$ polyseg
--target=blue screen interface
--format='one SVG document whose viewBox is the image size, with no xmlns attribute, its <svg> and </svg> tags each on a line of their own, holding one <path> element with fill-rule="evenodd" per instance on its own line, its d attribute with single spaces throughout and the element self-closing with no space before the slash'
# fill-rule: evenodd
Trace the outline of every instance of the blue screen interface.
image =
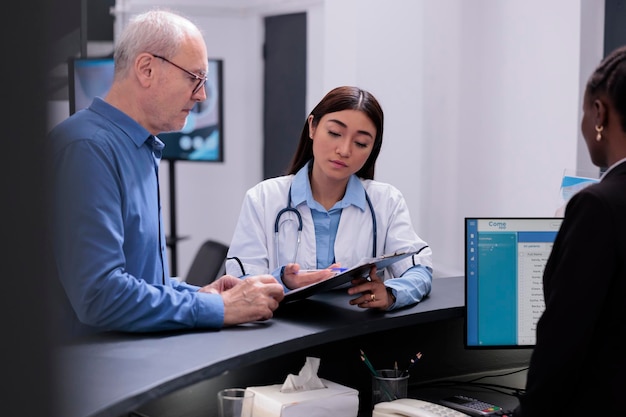
<svg viewBox="0 0 626 417">
<path fill-rule="evenodd" d="M 542 281 L 544 269 L 562 221 L 562 218 L 465 218 L 465 280 L 466 304 L 465 343 L 467 347 L 534 347 L 536 324 L 545 307 Z"/>
</svg>

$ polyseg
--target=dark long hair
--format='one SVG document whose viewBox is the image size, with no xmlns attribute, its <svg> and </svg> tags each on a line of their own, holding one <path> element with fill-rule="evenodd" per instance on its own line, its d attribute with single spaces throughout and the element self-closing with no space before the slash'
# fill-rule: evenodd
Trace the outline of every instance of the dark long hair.
<svg viewBox="0 0 626 417">
<path fill-rule="evenodd" d="M 356 87 L 348 86 L 342 86 L 334 89 L 327 93 L 309 114 L 313 116 L 312 125 L 317 126 L 320 120 L 324 115 L 344 110 L 356 110 L 364 112 L 376 127 L 376 135 L 371 153 L 363 167 L 355 174 L 362 179 L 374 179 L 375 163 L 382 145 L 384 115 L 382 109 L 376 98 L 369 92 Z M 307 162 L 313 158 L 312 143 L 309 134 L 308 116 L 304 124 L 297 149 L 292 159 L 288 173 L 293 174 L 297 173 Z"/>
<path fill-rule="evenodd" d="M 596 98 L 598 95 L 605 94 L 612 103 L 620 118 L 620 124 L 623 131 L 626 132 L 626 45 L 616 49 L 606 57 L 602 61 L 589 79 L 586 88 L 590 99 Z"/>
</svg>

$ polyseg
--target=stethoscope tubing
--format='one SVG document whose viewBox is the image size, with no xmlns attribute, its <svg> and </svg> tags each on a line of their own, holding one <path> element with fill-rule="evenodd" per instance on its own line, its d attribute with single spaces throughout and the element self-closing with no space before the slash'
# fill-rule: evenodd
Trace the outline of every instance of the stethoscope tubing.
<svg viewBox="0 0 626 417">
<path fill-rule="evenodd" d="M 274 239 L 276 247 L 276 256 L 279 257 L 279 225 L 281 216 L 287 213 L 291 212 L 295 214 L 297 218 L 298 224 L 297 232 L 298 232 L 295 252 L 293 262 L 295 262 L 300 244 L 301 240 L 301 234 L 303 227 L 302 217 L 298 210 L 292 206 L 291 193 L 291 186 L 288 192 L 287 206 L 280 210 L 277 214 L 275 220 L 274 231 L 275 235 Z M 372 257 L 376 257 L 377 249 L 376 250 L 377 240 L 377 221 L 373 205 L 366 191 L 364 189 L 366 201 L 369 207 L 372 219 L 373 233 L 373 242 Z"/>
<path fill-rule="evenodd" d="M 298 220 L 297 238 L 296 249 L 294 257 L 294 263 L 297 256 L 298 249 L 301 241 L 301 234 L 303 227 L 302 217 L 298 210 L 291 205 L 291 187 L 289 188 L 287 206 L 279 211 L 276 216 L 274 229 L 275 235 L 276 253 L 277 259 L 279 255 L 278 246 L 279 224 L 281 216 L 289 212 L 293 212 L 296 216 Z M 375 258 L 377 252 L 376 248 L 377 238 L 377 221 L 373 206 L 366 190 L 365 192 L 365 197 L 369 207 L 372 219 L 373 231 L 373 244 L 372 257 Z M 246 274 L 245 269 L 241 261 L 238 257 L 230 257 L 226 260 L 232 259 L 237 262 L 244 277 Z M 430 246 L 425 245 L 419 249 L 417 253 L 412 256 L 414 267 L 415 265 L 415 256 Z"/>
</svg>

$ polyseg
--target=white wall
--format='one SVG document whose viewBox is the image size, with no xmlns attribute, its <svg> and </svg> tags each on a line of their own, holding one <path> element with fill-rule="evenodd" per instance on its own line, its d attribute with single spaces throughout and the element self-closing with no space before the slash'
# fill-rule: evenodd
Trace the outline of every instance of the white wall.
<svg viewBox="0 0 626 417">
<path fill-rule="evenodd" d="M 340 84 L 355 84 L 371 90 L 381 100 L 386 113 L 385 140 L 377 168 L 377 179 L 393 183 L 401 189 L 407 198 L 418 233 L 432 245 L 436 270 L 441 275 L 463 273 L 463 219 L 467 216 L 552 216 L 555 212 L 560 181 L 564 168 L 576 168 L 577 162 L 580 91 L 589 73 L 601 56 L 602 45 L 595 42 L 585 48 L 591 56 L 581 56 L 581 20 L 586 21 L 586 30 L 592 35 L 602 32 L 603 1 L 537 0 L 520 1 L 462 0 L 416 1 L 334 0 L 326 3 L 325 88 Z M 587 14 L 583 16 L 581 10 L 584 5 Z"/>
<path fill-rule="evenodd" d="M 264 1 L 195 0 L 160 2 L 145 0 L 116 0 L 116 32 L 129 16 L 154 5 L 168 4 L 193 18 L 203 28 L 210 56 L 224 59 L 225 162 L 221 164 L 182 162 L 176 164 L 178 234 L 191 236 L 179 244 L 178 271 L 183 276 L 201 242 L 208 237 L 229 242 L 245 190 L 262 179 L 262 64 L 263 16 L 307 10 L 308 24 L 307 111 L 329 90 L 342 83 L 365 87 L 378 97 L 385 111 L 385 139 L 375 178 L 395 184 L 405 195 L 418 233 L 432 245 L 437 275 L 463 274 L 463 220 L 465 216 L 553 216 L 563 169 L 588 166 L 589 160 L 579 135 L 580 102 L 587 77 L 602 55 L 604 0 L 284 0 Z M 163 162 L 161 177 L 167 223 L 167 162 Z"/>
</svg>

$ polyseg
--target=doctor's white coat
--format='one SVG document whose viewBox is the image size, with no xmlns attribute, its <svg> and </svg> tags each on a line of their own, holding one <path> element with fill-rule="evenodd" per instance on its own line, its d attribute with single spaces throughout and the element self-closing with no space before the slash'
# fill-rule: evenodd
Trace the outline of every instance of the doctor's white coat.
<svg viewBox="0 0 626 417">
<path fill-rule="evenodd" d="M 225 272 L 235 276 L 265 274 L 270 274 L 288 263 L 297 262 L 302 269 L 317 269 L 315 229 L 310 210 L 305 201 L 296 207 L 302 218 L 302 231 L 299 245 L 297 244 L 298 222 L 295 213 L 287 212 L 281 215 L 279 221 L 279 235 L 275 236 L 276 219 L 279 212 L 287 206 L 289 199 L 288 195 L 294 175 L 289 175 L 264 180 L 246 192 L 227 258 L 237 257 L 245 267 L 243 272 L 235 259 L 227 259 Z M 376 256 L 405 251 L 416 251 L 427 245 L 414 231 L 405 199 L 399 191 L 392 185 L 372 180 L 360 180 L 371 201 L 376 217 L 377 231 Z M 373 224 L 370 209 L 363 210 L 351 204 L 342 211 L 334 248 L 335 260 L 347 269 L 358 264 L 361 259 L 372 256 Z M 399 261 L 387 268 L 384 279 L 401 276 L 407 269 L 419 264 L 432 269 L 431 250 L 428 246 L 420 254 Z"/>
</svg>

